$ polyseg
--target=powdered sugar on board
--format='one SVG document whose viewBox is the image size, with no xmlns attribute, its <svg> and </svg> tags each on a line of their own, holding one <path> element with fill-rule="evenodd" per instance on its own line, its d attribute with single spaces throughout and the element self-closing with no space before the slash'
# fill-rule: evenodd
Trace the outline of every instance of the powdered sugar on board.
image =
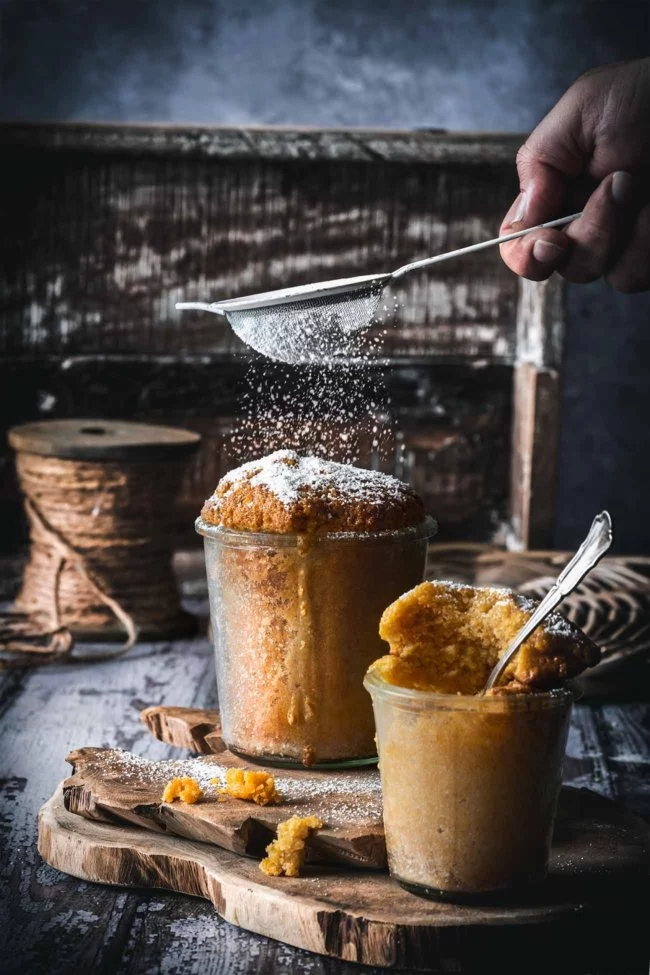
<svg viewBox="0 0 650 975">
<path fill-rule="evenodd" d="M 218 491 L 221 500 L 225 499 L 239 485 L 247 481 L 254 487 L 265 487 L 282 505 L 289 506 L 307 492 L 315 492 L 322 498 L 334 495 L 351 503 L 362 502 L 366 505 L 382 506 L 389 499 L 400 500 L 411 494 L 411 489 L 396 478 L 381 472 L 363 469 L 313 456 L 302 457 L 294 450 L 279 450 L 263 458 L 246 463 L 228 473 L 219 484 Z"/>
<path fill-rule="evenodd" d="M 139 804 L 160 801 L 166 784 L 172 779 L 188 777 L 196 780 L 205 793 L 204 801 L 216 804 L 219 797 L 218 789 L 226 783 L 226 769 L 234 767 L 253 767 L 273 774 L 282 802 L 275 807 L 283 819 L 295 814 L 313 814 L 319 816 L 328 827 L 376 827 L 382 823 L 382 808 L 380 778 L 376 768 L 320 772 L 278 769 L 261 766 L 251 766 L 229 755 L 209 756 L 172 761 L 150 761 L 120 749 L 83 749 L 69 757 L 86 782 L 102 783 L 106 786 L 116 783 L 131 792 Z M 250 815 L 253 804 L 230 798 L 229 803 L 237 803 L 245 815 Z M 151 800 L 146 794 L 152 793 Z"/>
</svg>

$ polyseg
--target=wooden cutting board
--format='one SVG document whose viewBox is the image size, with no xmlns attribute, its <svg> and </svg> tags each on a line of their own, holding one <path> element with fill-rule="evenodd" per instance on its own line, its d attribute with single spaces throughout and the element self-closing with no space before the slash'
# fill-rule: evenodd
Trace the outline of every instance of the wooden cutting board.
<svg viewBox="0 0 650 975">
<path fill-rule="evenodd" d="M 642 931 L 647 902 L 648 826 L 614 803 L 586 790 L 562 789 L 549 874 L 545 882 L 523 897 L 490 906 L 464 906 L 428 901 L 406 892 L 384 873 L 317 866 L 306 866 L 303 878 L 266 878 L 255 861 L 213 846 L 139 828 L 90 821 L 66 811 L 61 788 L 41 809 L 39 824 L 39 850 L 48 865 L 84 880 L 118 885 L 170 889 L 210 900 L 221 917 L 247 930 L 325 955 L 366 964 L 421 970 L 448 970 L 448 960 L 463 955 L 475 960 L 507 950 L 504 962 L 534 960 L 550 956 L 556 965 L 574 951 L 580 960 L 599 958 L 599 953 L 623 952 Z"/>
<path fill-rule="evenodd" d="M 379 775 L 376 768 L 325 772 L 306 770 L 265 769 L 275 776 L 276 786 L 283 798 L 282 804 L 265 806 L 226 797 L 220 801 L 211 779 L 222 778 L 228 767 L 252 767 L 249 763 L 227 751 L 219 738 L 221 748 L 218 754 L 177 761 L 150 762 L 118 749 L 80 748 L 67 757 L 75 772 L 63 783 L 63 798 L 67 810 L 85 818 L 103 822 L 133 824 L 154 830 L 214 844 L 236 853 L 260 857 L 275 835 L 278 822 L 294 815 L 318 815 L 326 825 L 309 841 L 309 856 L 315 861 L 378 869 L 386 867 Z M 189 776 L 199 780 L 206 797 L 192 805 L 181 802 L 163 803 L 161 799 L 166 783 L 177 776 Z"/>
</svg>

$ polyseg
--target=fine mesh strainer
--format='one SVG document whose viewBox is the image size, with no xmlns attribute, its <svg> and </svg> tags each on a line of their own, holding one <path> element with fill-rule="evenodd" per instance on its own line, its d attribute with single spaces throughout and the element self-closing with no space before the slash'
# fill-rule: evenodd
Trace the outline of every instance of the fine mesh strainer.
<svg viewBox="0 0 650 975">
<path fill-rule="evenodd" d="M 582 213 L 576 213 L 537 226 L 404 265 L 393 272 L 320 282 L 211 303 L 193 302 L 176 303 L 177 310 L 194 309 L 225 315 L 235 334 L 250 347 L 268 357 L 291 364 L 324 362 L 350 355 L 357 348 L 358 334 L 370 324 L 387 285 L 411 271 L 512 240 L 543 228 L 561 227 L 580 217 Z"/>
</svg>

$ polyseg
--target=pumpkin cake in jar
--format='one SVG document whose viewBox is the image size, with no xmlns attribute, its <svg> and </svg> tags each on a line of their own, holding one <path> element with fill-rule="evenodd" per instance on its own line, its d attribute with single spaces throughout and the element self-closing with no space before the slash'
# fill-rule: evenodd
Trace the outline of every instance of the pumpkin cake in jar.
<svg viewBox="0 0 650 975">
<path fill-rule="evenodd" d="M 391 651 L 371 665 L 364 683 L 373 699 L 379 747 L 385 834 L 391 874 L 407 889 L 431 897 L 455 900 L 475 900 L 541 881 L 546 873 L 573 695 L 566 682 L 599 661 L 600 651 L 584 633 L 558 613 L 552 613 L 526 640 L 504 671 L 502 683 L 483 694 L 490 671 L 535 610 L 536 603 L 508 590 L 437 581 L 422 583 L 387 607 L 380 622 L 380 633 Z"/>
<path fill-rule="evenodd" d="M 283 450 L 244 465 L 226 475 L 204 507 L 195 527 L 204 536 L 223 738 L 230 749 L 251 759 L 278 764 L 317 766 L 357 764 L 376 760 L 372 709 L 362 683 L 366 668 L 382 652 L 377 624 L 386 605 L 423 579 L 428 538 L 435 533 L 435 521 L 425 517 L 422 501 L 411 487 L 388 475 Z"/>
</svg>

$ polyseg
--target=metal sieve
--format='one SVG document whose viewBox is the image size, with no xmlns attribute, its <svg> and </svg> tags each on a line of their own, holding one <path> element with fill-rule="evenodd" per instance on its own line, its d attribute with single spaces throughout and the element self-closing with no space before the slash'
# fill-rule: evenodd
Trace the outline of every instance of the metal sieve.
<svg viewBox="0 0 650 975">
<path fill-rule="evenodd" d="M 358 347 L 359 335 L 371 323 L 385 289 L 391 282 L 414 270 L 421 269 L 454 257 L 482 250 L 526 235 L 536 230 L 563 226 L 580 217 L 582 213 L 576 213 L 540 225 L 407 264 L 391 272 L 307 284 L 213 303 L 193 302 L 176 303 L 176 309 L 202 310 L 226 316 L 235 334 L 253 349 L 270 358 L 293 364 L 325 362 L 353 354 Z"/>
</svg>

